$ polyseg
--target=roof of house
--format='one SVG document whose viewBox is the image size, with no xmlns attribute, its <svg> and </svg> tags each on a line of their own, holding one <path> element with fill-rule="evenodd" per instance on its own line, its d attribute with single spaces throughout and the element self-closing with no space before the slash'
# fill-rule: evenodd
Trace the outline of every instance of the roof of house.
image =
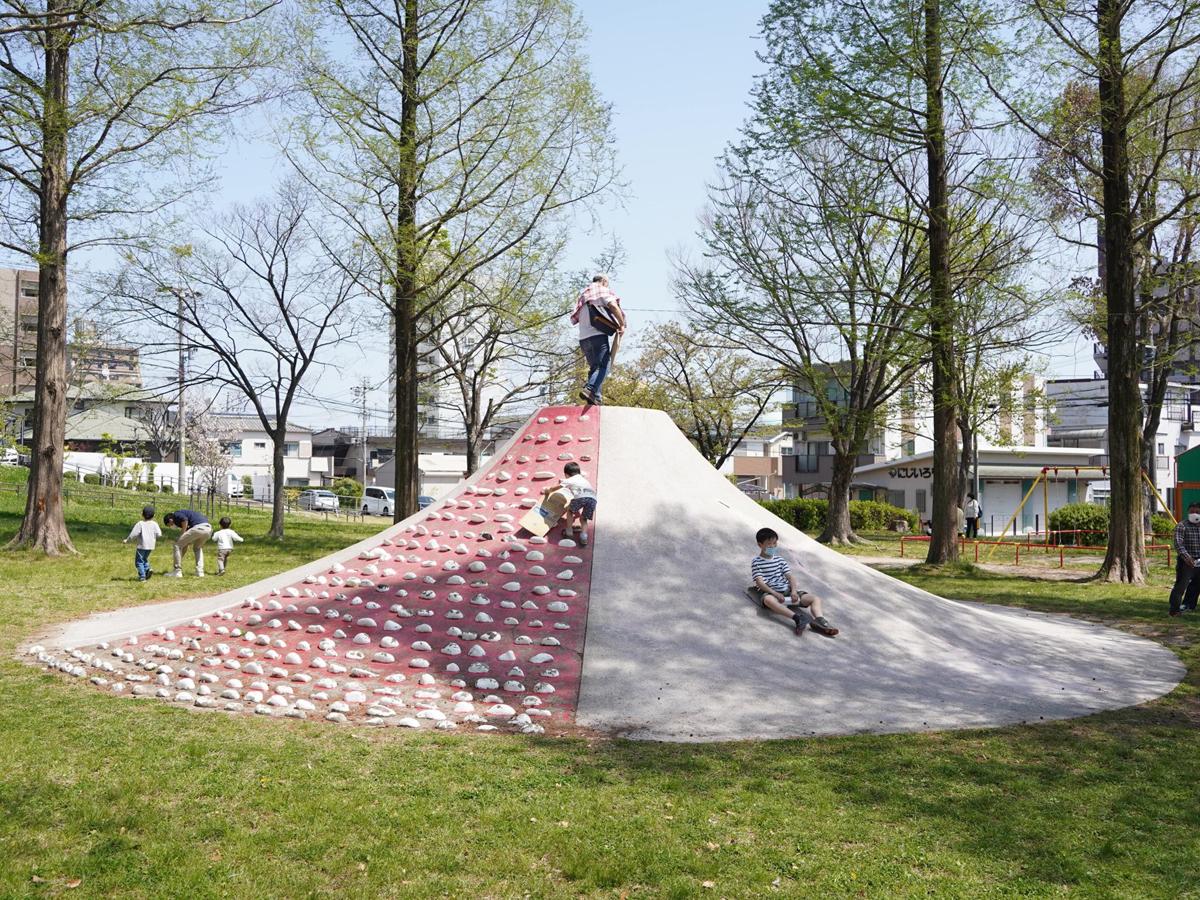
<svg viewBox="0 0 1200 900">
<path fill-rule="evenodd" d="M 69 416 L 66 421 L 65 438 L 67 442 L 74 441 L 99 440 L 106 434 L 114 440 L 126 442 L 149 440 L 149 434 L 144 423 L 137 419 L 127 417 L 119 413 L 97 408 L 80 411 Z"/>
<path fill-rule="evenodd" d="M 1077 465 L 1085 466 L 1089 457 L 1103 453 L 1103 449 L 1098 447 L 1078 447 L 1080 448 L 1014 446 L 1010 447 L 980 447 L 980 465 L 981 473 L 987 465 L 1018 469 L 1025 472 L 1040 470 L 1044 466 L 1058 465 L 1065 468 Z M 908 467 L 932 461 L 933 451 L 929 450 L 918 454 L 857 467 L 854 471 L 856 475 L 873 473 L 899 467 Z M 984 456 L 989 458 L 987 464 L 981 460 Z M 1074 457 L 1080 458 L 1069 462 L 1065 461 Z M 1002 461 L 997 461 L 996 457 L 1000 457 Z"/>
<path fill-rule="evenodd" d="M 263 424 L 257 415 L 225 414 L 214 414 L 221 422 L 238 431 L 265 431 Z M 312 434 L 312 429 L 295 423 L 288 423 L 286 431 L 308 434 Z M 273 427 L 275 420 L 270 420 Z"/>
<path fill-rule="evenodd" d="M 69 385 L 67 391 L 68 401 L 75 402 L 81 400 L 124 402 L 159 403 L 165 405 L 175 402 L 174 389 L 170 388 L 147 389 L 115 381 L 93 381 L 78 385 Z M 35 403 L 35 389 L 30 389 L 13 395 L 8 400 L 12 403 Z"/>
</svg>

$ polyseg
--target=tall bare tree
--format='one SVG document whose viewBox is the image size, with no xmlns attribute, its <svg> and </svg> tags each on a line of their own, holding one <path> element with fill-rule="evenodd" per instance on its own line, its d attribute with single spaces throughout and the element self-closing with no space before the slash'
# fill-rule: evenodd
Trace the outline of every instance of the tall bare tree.
<svg viewBox="0 0 1200 900">
<path fill-rule="evenodd" d="M 31 468 L 26 512 L 13 545 L 34 547 L 50 555 L 73 550 L 63 515 L 61 495 L 67 384 L 67 287 L 69 254 L 82 247 L 112 239 L 114 221 L 171 202 L 174 190 L 145 176 L 150 169 L 161 173 L 178 154 L 195 155 L 218 119 L 250 102 L 249 78 L 268 58 L 258 19 L 276 0 L 164 3 L 157 0 L 7 0 L 0 23 L 0 169 L 8 183 L 5 203 L 0 208 L 0 246 L 34 258 L 39 268 L 36 392 Z"/>
<path fill-rule="evenodd" d="M 747 152 L 733 168 L 733 180 L 714 193 L 702 237 L 707 247 L 704 262 L 680 267 L 677 289 L 699 324 L 728 343 L 785 373 L 789 381 L 813 398 L 813 416 L 829 434 L 834 453 L 828 522 L 820 540 L 836 543 L 856 542 L 849 516 L 850 489 L 858 454 L 874 433 L 889 402 L 925 364 L 929 350 L 922 334 L 926 326 L 927 257 L 926 232 L 919 224 L 911 194 L 859 154 L 844 154 L 835 142 L 793 144 L 786 154 L 766 158 Z"/>
<path fill-rule="evenodd" d="M 156 344 L 173 350 L 181 335 L 184 348 L 195 355 L 191 380 L 243 394 L 272 442 L 274 489 L 270 537 L 284 537 L 285 442 L 293 406 L 306 380 L 331 361 L 328 354 L 354 336 L 358 324 L 353 305 L 360 295 L 348 252 L 342 252 L 335 266 L 316 223 L 309 218 L 309 194 L 293 185 L 285 185 L 274 199 L 236 208 L 214 225 L 198 229 L 202 242 L 129 252 L 126 268 L 115 281 L 112 293 L 125 310 L 143 319 L 163 339 Z"/>
<path fill-rule="evenodd" d="M 467 473 L 473 473 L 478 466 L 481 448 L 488 432 L 531 404 L 544 401 L 552 387 L 567 378 L 573 363 L 572 349 L 562 338 L 561 318 L 569 311 L 571 298 L 565 289 L 557 267 L 566 241 L 560 235 L 517 248 L 474 274 L 451 299 L 457 313 L 433 342 L 436 349 L 433 358 L 439 397 L 462 425 L 466 438 Z"/>
<path fill-rule="evenodd" d="M 298 119 L 299 138 L 292 159 L 370 255 L 372 266 L 362 284 L 390 311 L 394 340 L 397 520 L 417 510 L 418 383 L 422 380 L 422 363 L 458 313 L 451 298 L 480 271 L 530 239 L 541 225 L 570 206 L 598 198 L 612 187 L 616 173 L 608 109 L 599 99 L 587 73 L 584 28 L 570 0 L 535 0 L 519 4 L 495 0 L 401 0 L 387 7 L 366 0 L 326 0 L 318 5 L 324 18 L 298 75 L 308 100 Z M 325 49 L 334 46 L 345 49 L 335 60 Z"/>
</svg>

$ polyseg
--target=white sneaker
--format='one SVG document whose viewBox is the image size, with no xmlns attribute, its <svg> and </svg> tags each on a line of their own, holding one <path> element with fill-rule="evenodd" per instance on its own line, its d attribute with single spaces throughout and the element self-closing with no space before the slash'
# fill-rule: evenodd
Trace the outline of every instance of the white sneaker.
<svg viewBox="0 0 1200 900">
<path fill-rule="evenodd" d="M 178 570 L 165 574 L 164 577 L 179 578 L 183 578 L 182 572 Z"/>
</svg>

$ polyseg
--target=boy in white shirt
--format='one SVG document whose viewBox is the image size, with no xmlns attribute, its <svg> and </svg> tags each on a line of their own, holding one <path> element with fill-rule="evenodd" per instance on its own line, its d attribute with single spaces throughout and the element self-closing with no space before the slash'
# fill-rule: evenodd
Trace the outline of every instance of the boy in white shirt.
<svg viewBox="0 0 1200 900">
<path fill-rule="evenodd" d="M 219 520 L 220 530 L 214 533 L 213 538 L 217 545 L 217 575 L 225 574 L 227 560 L 232 551 L 234 543 L 240 543 L 244 540 L 238 533 L 231 528 L 231 518 L 224 517 Z"/>
<path fill-rule="evenodd" d="M 133 540 L 137 539 L 137 547 L 135 551 L 135 568 L 140 582 L 146 582 L 153 574 L 149 562 L 149 555 L 156 548 L 156 539 L 162 536 L 162 531 L 155 519 L 155 507 L 147 504 L 142 511 L 143 519 L 134 525 L 130 533 L 123 543 L 128 543 Z"/>
<path fill-rule="evenodd" d="M 597 500 L 595 489 L 581 473 L 581 469 L 578 463 L 572 461 L 567 463 L 564 468 L 565 478 L 555 487 L 547 487 L 543 492 L 543 501 L 552 492 L 560 489 L 566 491 L 572 498 L 562 520 L 566 522 L 563 529 L 563 536 L 570 538 L 575 533 L 581 546 L 587 546 L 589 538 L 586 530 L 586 523 L 594 519 Z"/>
</svg>

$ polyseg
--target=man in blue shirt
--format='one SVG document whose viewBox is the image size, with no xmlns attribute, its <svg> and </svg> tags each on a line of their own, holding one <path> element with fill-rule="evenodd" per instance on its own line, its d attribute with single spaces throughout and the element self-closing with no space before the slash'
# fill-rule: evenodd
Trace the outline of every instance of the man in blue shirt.
<svg viewBox="0 0 1200 900">
<path fill-rule="evenodd" d="M 174 569 L 167 577 L 182 577 L 182 559 L 185 548 L 190 546 L 193 550 L 197 577 L 204 577 L 204 564 L 203 547 L 212 535 L 212 529 L 208 519 L 195 511 L 181 509 L 164 516 L 164 525 L 168 527 L 176 527 L 181 529 L 181 533 L 174 544 Z"/>
</svg>

